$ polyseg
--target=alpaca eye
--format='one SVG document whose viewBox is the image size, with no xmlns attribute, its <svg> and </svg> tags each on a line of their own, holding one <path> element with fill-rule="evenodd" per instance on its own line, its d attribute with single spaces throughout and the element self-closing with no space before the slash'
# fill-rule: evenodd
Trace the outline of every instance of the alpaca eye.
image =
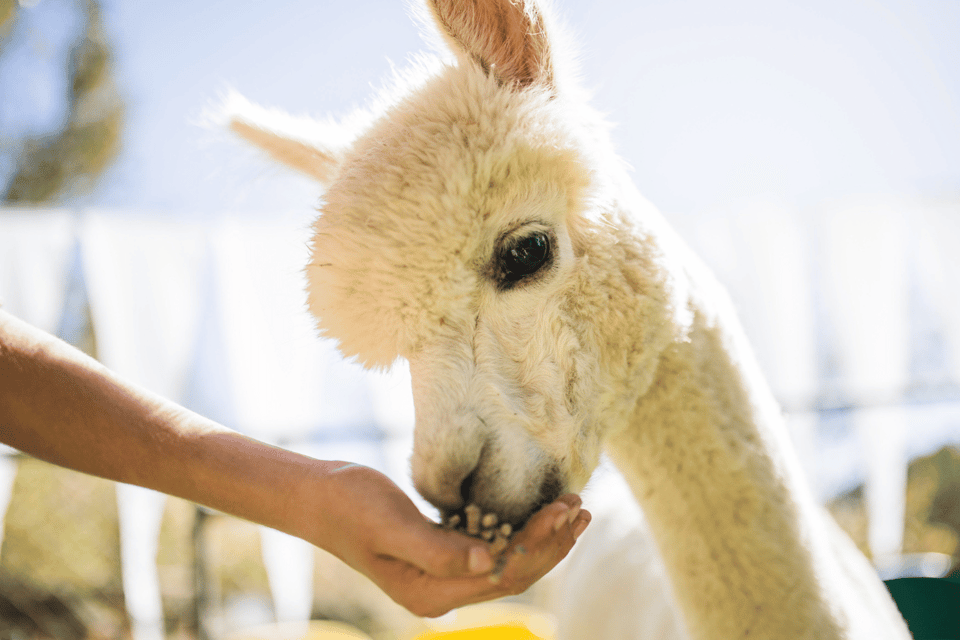
<svg viewBox="0 0 960 640">
<path fill-rule="evenodd" d="M 550 256 L 550 245 L 548 237 L 541 232 L 524 238 L 512 244 L 500 256 L 502 275 L 504 282 L 514 282 L 539 270 L 548 260 Z"/>
</svg>

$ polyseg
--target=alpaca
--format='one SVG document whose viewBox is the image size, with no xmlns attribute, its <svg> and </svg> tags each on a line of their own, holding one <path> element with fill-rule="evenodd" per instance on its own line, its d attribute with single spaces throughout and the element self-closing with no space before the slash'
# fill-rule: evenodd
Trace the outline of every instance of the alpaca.
<svg viewBox="0 0 960 640">
<path fill-rule="evenodd" d="M 613 150 L 604 124 L 573 85 L 564 44 L 548 10 L 535 0 L 427 0 L 428 13 L 454 57 L 440 62 L 421 59 L 371 111 L 344 126 L 282 116 L 233 100 L 231 129 L 280 161 L 316 179 L 325 188 L 307 272 L 309 305 L 322 334 L 336 339 L 343 354 L 371 367 L 387 367 L 400 357 L 409 361 L 416 413 L 412 470 L 415 487 L 445 518 L 471 502 L 517 527 L 563 492 L 581 492 L 605 450 L 623 476 L 647 519 L 687 636 L 699 640 L 749 638 L 910 638 L 904 622 L 871 566 L 812 497 L 791 447 L 780 411 L 766 385 L 725 292 L 652 206 L 639 196 Z"/>
</svg>

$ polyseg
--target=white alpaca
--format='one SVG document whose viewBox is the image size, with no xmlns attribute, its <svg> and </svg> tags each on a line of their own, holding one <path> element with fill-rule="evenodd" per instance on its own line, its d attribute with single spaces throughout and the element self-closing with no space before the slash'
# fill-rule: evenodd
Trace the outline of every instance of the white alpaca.
<svg viewBox="0 0 960 640">
<path fill-rule="evenodd" d="M 431 0 L 428 9 L 457 60 L 417 67 L 352 135 L 302 120 L 278 120 L 262 110 L 238 104 L 232 128 L 280 160 L 314 177 L 326 187 L 308 271 L 310 306 L 324 335 L 336 338 L 343 353 L 371 366 L 387 366 L 400 356 L 410 361 L 416 412 L 413 476 L 418 490 L 444 514 L 461 510 L 466 499 L 516 525 L 563 492 L 582 490 L 605 449 L 626 479 L 650 526 L 674 595 L 688 636 L 696 639 L 909 638 L 898 611 L 868 563 L 810 495 L 789 442 L 781 415 L 758 369 L 726 294 L 653 208 L 637 194 L 612 150 L 603 124 L 568 83 L 550 16 L 533 0 Z"/>
</svg>

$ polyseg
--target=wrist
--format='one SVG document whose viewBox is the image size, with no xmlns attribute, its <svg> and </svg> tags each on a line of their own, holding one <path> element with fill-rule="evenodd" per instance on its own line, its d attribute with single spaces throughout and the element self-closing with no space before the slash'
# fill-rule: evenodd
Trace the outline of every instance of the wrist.
<svg viewBox="0 0 960 640">
<path fill-rule="evenodd" d="M 336 472 L 351 463 L 339 461 L 320 460 L 294 454 L 299 456 L 301 473 L 298 480 L 294 481 L 289 488 L 283 508 L 291 528 L 289 533 L 342 558 L 343 554 L 337 543 L 337 533 L 342 530 L 344 519 L 350 515 L 343 510 L 344 488 Z"/>
</svg>

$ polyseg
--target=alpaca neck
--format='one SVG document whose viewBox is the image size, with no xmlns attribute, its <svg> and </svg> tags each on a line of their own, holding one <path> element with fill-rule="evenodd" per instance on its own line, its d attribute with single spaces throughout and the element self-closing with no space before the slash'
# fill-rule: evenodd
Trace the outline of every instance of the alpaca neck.
<svg viewBox="0 0 960 640">
<path fill-rule="evenodd" d="M 813 554 L 812 534 L 803 516 L 813 503 L 794 464 L 777 409 L 740 339 L 696 316 L 687 342 L 675 342 L 662 353 L 654 382 L 639 401 L 629 426 L 608 439 L 608 452 L 626 478 L 649 520 L 691 637 L 699 640 L 745 638 L 835 638 L 841 634 L 818 585 Z"/>
</svg>

